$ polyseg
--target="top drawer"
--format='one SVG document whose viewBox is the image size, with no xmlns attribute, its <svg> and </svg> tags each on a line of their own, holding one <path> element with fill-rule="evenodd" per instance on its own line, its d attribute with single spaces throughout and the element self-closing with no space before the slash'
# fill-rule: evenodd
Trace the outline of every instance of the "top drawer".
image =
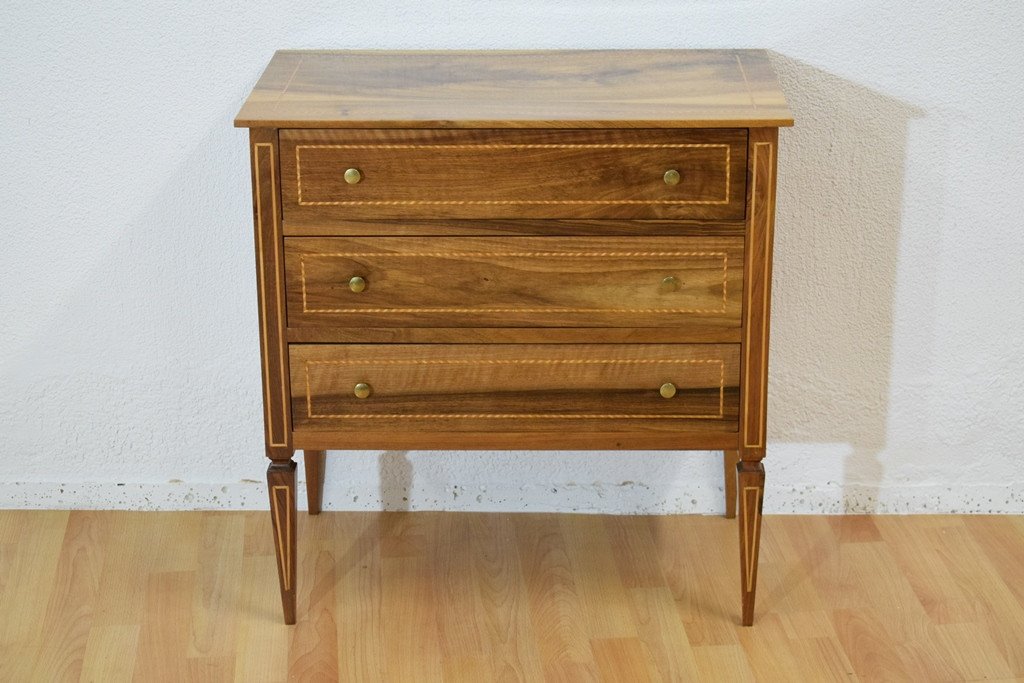
<svg viewBox="0 0 1024 683">
<path fill-rule="evenodd" d="M 629 130 L 530 130 L 282 130 L 280 135 L 283 218 L 306 224 L 351 219 L 440 218 L 493 218 L 740 219 L 744 217 L 747 129 Z"/>
</svg>

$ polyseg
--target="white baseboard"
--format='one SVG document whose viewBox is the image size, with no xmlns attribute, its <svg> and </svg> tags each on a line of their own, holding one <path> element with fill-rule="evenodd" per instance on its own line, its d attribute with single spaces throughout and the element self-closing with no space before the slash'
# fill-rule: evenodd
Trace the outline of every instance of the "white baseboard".
<svg viewBox="0 0 1024 683">
<path fill-rule="evenodd" d="M 364 485 L 343 485 L 339 482 L 327 482 L 323 509 L 345 511 L 402 510 L 436 510 L 490 512 L 560 512 L 626 514 L 721 514 L 724 508 L 722 486 L 705 482 L 654 488 L 640 481 L 617 482 L 480 485 L 415 486 L 410 490 Z M 800 485 L 781 484 L 775 487 L 769 480 L 764 509 L 766 513 L 799 514 L 1024 514 L 1024 500 L 1017 485 L 918 486 Z M 0 482 L 0 507 L 12 509 L 231 510 L 267 510 L 267 496 L 264 481 L 247 480 L 228 483 L 188 482 L 147 483 L 143 482 L 110 483 Z M 304 508 L 305 493 L 300 491 L 299 508 Z"/>
</svg>

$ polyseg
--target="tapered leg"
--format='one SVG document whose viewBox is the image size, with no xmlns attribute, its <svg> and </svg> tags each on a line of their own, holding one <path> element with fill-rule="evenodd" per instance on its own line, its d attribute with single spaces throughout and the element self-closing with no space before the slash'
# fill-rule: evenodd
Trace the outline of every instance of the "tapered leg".
<svg viewBox="0 0 1024 683">
<path fill-rule="evenodd" d="M 762 507 L 765 477 L 763 465 L 757 461 L 742 461 L 737 464 L 737 470 L 740 517 L 739 525 L 741 569 L 742 624 L 749 627 L 753 622 L 761 529 Z"/>
<path fill-rule="evenodd" d="M 740 455 L 738 450 L 727 450 L 723 452 L 724 470 L 725 513 L 726 518 L 733 519 L 736 515 L 736 489 L 737 471 L 736 467 L 740 460 Z"/>
<path fill-rule="evenodd" d="M 316 515 L 320 513 L 322 508 L 322 498 L 325 470 L 326 451 L 304 450 L 304 459 L 308 511 L 309 515 Z"/>
<path fill-rule="evenodd" d="M 275 460 L 269 465 L 267 474 L 273 532 L 278 563 L 278 568 L 284 618 L 285 624 L 294 624 L 296 619 L 296 500 L 295 496 L 296 464 L 293 460 Z"/>
</svg>

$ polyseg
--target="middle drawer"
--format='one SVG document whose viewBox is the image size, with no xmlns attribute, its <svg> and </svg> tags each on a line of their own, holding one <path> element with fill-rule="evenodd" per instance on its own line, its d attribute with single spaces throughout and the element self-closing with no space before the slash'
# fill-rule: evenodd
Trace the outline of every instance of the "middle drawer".
<svg viewBox="0 0 1024 683">
<path fill-rule="evenodd" d="M 738 327 L 740 323 L 744 244 L 741 237 L 573 238 L 404 238 L 285 238 L 288 326 L 461 327 L 646 327 L 677 326 Z"/>
</svg>

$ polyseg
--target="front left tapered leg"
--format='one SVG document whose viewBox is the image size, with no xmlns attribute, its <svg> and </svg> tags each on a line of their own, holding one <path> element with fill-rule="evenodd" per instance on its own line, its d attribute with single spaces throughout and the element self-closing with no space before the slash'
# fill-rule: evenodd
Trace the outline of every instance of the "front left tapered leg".
<svg viewBox="0 0 1024 683">
<path fill-rule="evenodd" d="M 289 460 L 273 460 L 268 468 L 267 475 L 271 512 L 271 516 L 277 559 L 284 620 L 286 624 L 294 624 L 296 619 L 296 487 L 296 462 Z"/>
<path fill-rule="evenodd" d="M 763 465 L 757 461 L 742 461 L 737 464 L 739 508 L 739 527 L 741 570 L 742 624 L 750 627 L 753 622 L 757 576 L 765 475 Z"/>
</svg>

